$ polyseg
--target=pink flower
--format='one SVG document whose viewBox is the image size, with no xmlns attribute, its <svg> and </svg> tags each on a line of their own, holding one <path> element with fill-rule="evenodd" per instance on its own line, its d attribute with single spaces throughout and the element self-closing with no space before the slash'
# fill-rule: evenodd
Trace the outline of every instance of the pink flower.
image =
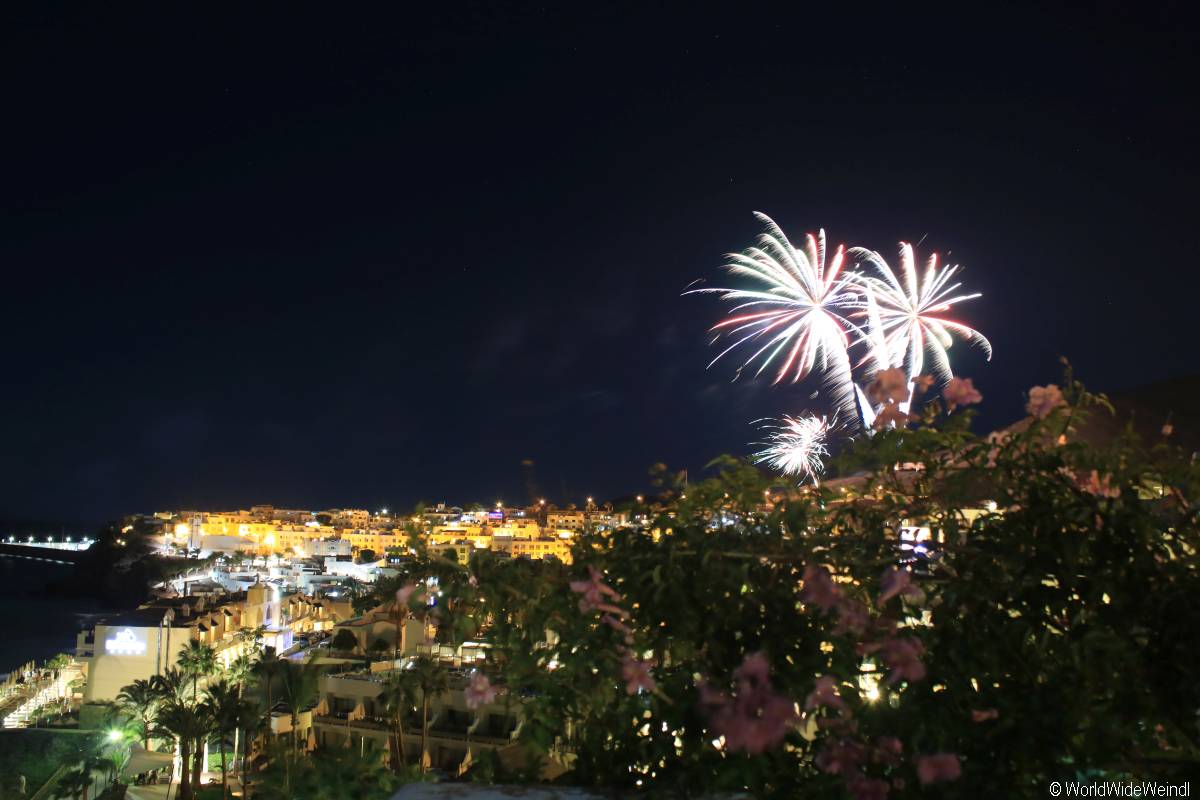
<svg viewBox="0 0 1200 800">
<path fill-rule="evenodd" d="M 490 682 L 486 675 L 476 671 L 472 673 L 468 685 L 464 690 L 465 704 L 471 709 L 477 709 L 483 705 L 493 702 L 498 691 L 495 687 L 491 686 Z"/>
<path fill-rule="evenodd" d="M 833 631 L 838 636 L 849 632 L 860 636 L 865 632 L 871 621 L 869 609 L 866 604 L 856 599 L 844 598 L 837 605 L 838 622 Z"/>
<path fill-rule="evenodd" d="M 758 686 L 765 685 L 769 687 L 769 677 L 770 665 L 765 653 L 759 651 L 746 657 L 743 662 L 734 673 L 740 690 L 743 686 L 751 690 Z"/>
<path fill-rule="evenodd" d="M 915 598 L 921 594 L 920 589 L 911 583 L 911 571 L 890 567 L 884 573 L 881 579 L 881 590 L 876 604 L 881 607 L 893 597 L 900 596 Z"/>
<path fill-rule="evenodd" d="M 804 603 L 814 605 L 827 613 L 838 605 L 842 597 L 840 589 L 834 584 L 828 571 L 823 566 L 807 565 L 803 574 L 803 584 L 800 594 L 800 598 Z"/>
<path fill-rule="evenodd" d="M 656 683 L 651 673 L 651 669 L 656 663 L 651 660 L 643 661 L 635 658 L 627 652 L 622 661 L 621 668 L 622 676 L 626 683 L 625 691 L 631 696 L 643 689 L 648 692 L 653 692 L 656 688 Z"/>
<path fill-rule="evenodd" d="M 610 613 L 606 613 L 601 616 L 600 622 L 608 626 L 627 637 L 632 636 L 632 630 L 627 626 L 616 616 Z"/>
<path fill-rule="evenodd" d="M 1110 485 L 1110 476 L 1105 476 L 1102 480 L 1096 470 L 1092 470 L 1085 480 L 1080 481 L 1082 490 L 1097 497 L 1116 498 L 1120 496 L 1120 487 L 1115 487 Z"/>
<path fill-rule="evenodd" d="M 806 698 L 803 706 L 806 711 L 811 711 L 821 707 L 834 708 L 840 710 L 847 708 L 838 693 L 835 679 L 829 675 L 818 678 L 812 691 Z"/>
<path fill-rule="evenodd" d="M 401 605 L 407 605 L 414 593 L 418 592 L 420 587 L 414 583 L 410 583 L 397 590 L 396 595 L 397 602 Z"/>
<path fill-rule="evenodd" d="M 977 710 L 971 710 L 971 718 L 973 722 L 978 723 L 986 721 L 998 719 L 999 713 L 997 709 L 991 708 L 993 709 Z"/>
<path fill-rule="evenodd" d="M 909 398 L 908 379 L 904 370 L 899 367 L 877 371 L 874 382 L 868 387 L 868 395 L 874 403 L 899 403 L 906 402 Z"/>
<path fill-rule="evenodd" d="M 825 746 L 817 756 L 815 760 L 816 766 L 823 772 L 851 777 L 858 774 L 858 768 L 866 759 L 866 750 L 864 746 L 856 742 L 845 740 L 836 740 L 831 744 Z"/>
<path fill-rule="evenodd" d="M 972 378 L 954 378 L 950 379 L 943 391 L 943 397 L 946 401 L 949 411 L 960 405 L 967 405 L 979 403 L 983 398 L 981 394 L 973 385 Z"/>
<path fill-rule="evenodd" d="M 1044 419 L 1055 409 L 1067 405 L 1058 385 L 1050 384 L 1044 387 L 1034 386 L 1029 391 L 1029 396 L 1026 408 L 1027 412 L 1039 419 Z"/>
<path fill-rule="evenodd" d="M 606 605 L 611 609 L 616 608 L 608 604 L 602 604 L 603 597 L 607 596 L 618 602 L 622 597 L 610 587 L 601 581 L 602 574 L 593 566 L 588 565 L 589 579 L 570 582 L 569 586 L 572 591 L 583 595 L 578 603 L 582 613 L 586 613 Z"/>
<path fill-rule="evenodd" d="M 854 800 L 887 800 L 891 787 L 886 781 L 876 778 L 869 778 L 860 775 L 847 782 L 847 787 Z"/>
<path fill-rule="evenodd" d="M 769 677 L 769 664 L 764 654 L 757 653 L 747 657 L 735 673 L 736 691 L 734 698 L 714 689 L 704 682 L 700 686 L 701 705 L 708 714 L 710 727 L 717 733 L 725 737 L 725 744 L 731 750 L 743 750 L 751 754 L 758 754 L 779 744 L 796 720 L 795 705 L 793 701 L 772 691 Z"/>
<path fill-rule="evenodd" d="M 926 674 L 926 669 L 920 659 L 924 651 L 923 644 L 916 638 L 892 638 L 881 644 L 881 649 L 884 662 L 890 670 L 885 682 L 893 685 L 902 680 L 914 681 L 923 679 Z"/>
<path fill-rule="evenodd" d="M 875 430 L 881 430 L 890 427 L 903 427 L 916 418 L 911 415 L 901 411 L 898 405 L 893 403 L 888 403 L 882 407 L 876 416 L 872 426 Z"/>
<path fill-rule="evenodd" d="M 989 449 L 987 457 L 987 466 L 993 469 L 996 465 L 996 460 L 1001 451 L 1002 447 L 1007 444 L 1011 435 L 1006 432 L 992 432 L 986 437 L 986 441 L 993 446 Z"/>
<path fill-rule="evenodd" d="M 899 758 L 902 754 L 903 750 L 902 742 L 898 738 L 890 736 L 885 736 L 876 739 L 875 759 L 881 763 L 892 765 L 899 763 Z"/>
<path fill-rule="evenodd" d="M 934 384 L 934 377 L 931 375 L 921 375 L 913 379 L 913 383 L 916 390 L 923 392 L 927 391 Z"/>
<path fill-rule="evenodd" d="M 952 781 L 958 779 L 961 775 L 961 764 L 958 756 L 950 753 L 939 753 L 919 756 L 916 761 L 918 778 L 923 785 L 939 782 Z"/>
</svg>

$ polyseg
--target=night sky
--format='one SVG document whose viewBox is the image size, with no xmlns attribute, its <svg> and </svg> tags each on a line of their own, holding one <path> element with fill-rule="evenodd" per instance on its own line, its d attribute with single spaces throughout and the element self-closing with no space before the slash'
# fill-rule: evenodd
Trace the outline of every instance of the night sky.
<svg viewBox="0 0 1200 800">
<path fill-rule="evenodd" d="M 1026 387 L 1057 379 L 1063 354 L 1093 388 L 1113 390 L 1200 371 L 1197 355 L 1197 26 L 1178 7 L 1113 3 L 1068 11 L 969 4 L 918 15 L 908 3 L 835 12 L 731 3 L 715 14 L 694 6 L 563 4 L 559 10 L 500 3 L 379 16 L 337 5 L 253 11 L 233 6 L 131 12 L 108 5 L 3 12 L 3 311 L 0 328 L 6 378 L 0 398 L 0 519 L 92 523 L 124 513 L 174 508 L 400 506 L 422 501 L 527 502 L 532 492 L 562 503 L 643 491 L 655 460 L 694 471 L 719 452 L 745 453 L 753 419 L 802 411 L 817 384 L 732 383 L 736 360 L 704 370 L 713 354 L 704 331 L 723 313 L 716 299 L 679 296 L 694 278 L 720 282 L 722 254 L 748 245 L 759 230 L 750 212 L 769 212 L 795 239 L 823 225 L 833 240 L 870 246 L 891 257 L 902 238 L 964 264 L 967 285 L 986 294 L 959 313 L 994 342 L 992 363 L 959 343 L 952 360 L 985 394 L 984 426 L 1018 417 Z"/>
</svg>

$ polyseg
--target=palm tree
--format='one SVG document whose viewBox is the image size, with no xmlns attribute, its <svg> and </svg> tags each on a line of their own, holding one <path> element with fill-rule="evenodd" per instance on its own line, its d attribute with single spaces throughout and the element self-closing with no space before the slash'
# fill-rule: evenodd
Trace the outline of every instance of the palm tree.
<svg viewBox="0 0 1200 800">
<path fill-rule="evenodd" d="M 199 711 L 198 682 L 200 677 L 210 675 L 216 671 L 217 663 L 215 649 L 211 646 L 192 639 L 177 657 L 177 662 L 183 674 L 191 678 L 193 706 Z M 195 751 L 193 755 L 192 776 L 193 784 L 198 785 L 203 767 L 204 751 L 204 742 L 198 739 L 195 744 Z"/>
<path fill-rule="evenodd" d="M 193 781 L 189 780 L 189 758 L 192 754 L 192 744 L 208 734 L 207 721 L 204 714 L 198 709 L 176 698 L 167 699 L 159 708 L 155 716 L 156 735 L 177 739 L 182 764 L 179 793 L 176 800 L 188 800 L 192 797 Z"/>
<path fill-rule="evenodd" d="M 192 679 L 193 697 L 193 703 L 198 702 L 198 678 L 209 675 L 216 671 L 216 654 L 213 647 L 195 640 L 190 640 L 187 645 L 178 655 L 177 662 L 181 671 Z"/>
<path fill-rule="evenodd" d="M 356 749 L 345 749 L 339 748 L 317 752 L 311 760 L 313 769 L 304 782 L 300 797 L 315 800 L 336 797 L 351 797 L 366 800 L 383 800 L 391 795 L 397 779 L 384 768 L 380 754 L 373 743 L 368 743 L 361 753 Z"/>
<path fill-rule="evenodd" d="M 285 661 L 280 676 L 281 692 L 288 704 L 290 710 L 293 746 L 298 749 L 298 716 L 301 710 L 312 705 L 318 698 L 318 680 L 323 668 L 311 663 L 299 664 Z"/>
<path fill-rule="evenodd" d="M 260 687 L 265 695 L 265 709 L 267 736 L 271 733 L 270 716 L 275 706 L 273 691 L 278 683 L 280 676 L 288 662 L 278 657 L 275 648 L 268 646 L 263 651 L 252 668 L 252 672 L 258 677 Z"/>
<path fill-rule="evenodd" d="M 235 685 L 238 698 L 244 702 L 245 692 L 245 686 L 253 673 L 255 658 L 249 653 L 243 652 L 231 661 L 226 671 L 229 680 Z M 237 763 L 237 755 L 242 726 L 236 726 L 233 731 L 234 737 L 234 763 Z"/>
<path fill-rule="evenodd" d="M 235 734 L 241 721 L 243 706 L 238 687 L 222 679 L 208 686 L 203 704 L 204 713 L 213 722 L 213 731 L 217 736 L 221 767 L 223 796 L 228 796 L 229 791 L 225 749 L 226 735 Z M 234 757 L 236 761 L 236 739 Z"/>
<path fill-rule="evenodd" d="M 422 706 L 421 765 L 422 771 L 427 769 L 428 753 L 427 749 L 428 727 L 429 720 L 428 715 L 431 696 L 435 696 L 445 693 L 449 688 L 449 671 L 439 662 L 427 656 L 419 656 L 413 664 L 412 671 L 415 676 L 414 680 L 421 692 Z"/>
<path fill-rule="evenodd" d="M 240 694 L 253 671 L 255 660 L 251 654 L 247 653 L 242 653 L 231 661 L 226 671 L 227 678 L 238 688 Z"/>
<path fill-rule="evenodd" d="M 397 773 L 407 764 L 406 759 L 403 726 L 404 718 L 415 704 L 417 685 L 415 672 L 411 670 L 400 670 L 391 672 L 385 683 L 380 697 L 393 726 L 392 744 L 395 754 L 394 769 Z"/>
<path fill-rule="evenodd" d="M 243 798 L 249 798 L 249 792 L 246 782 L 251 746 L 262 723 L 262 715 L 259 709 L 259 700 L 249 696 L 243 696 L 238 708 L 235 731 L 235 762 L 237 757 L 237 737 L 241 737 L 243 744 L 239 771 Z"/>
<path fill-rule="evenodd" d="M 80 800 L 86 800 L 92 781 L 90 767 L 82 765 L 65 773 L 60 777 L 53 794 L 53 798 L 76 798 Z"/>
<path fill-rule="evenodd" d="M 180 670 L 172 667 L 157 675 L 150 677 L 150 686 L 160 703 L 171 700 L 183 700 L 185 696 L 186 677 Z"/>
<path fill-rule="evenodd" d="M 234 636 L 240 643 L 253 642 L 256 647 L 260 646 L 265 636 L 267 629 L 263 624 L 253 628 L 242 626 Z"/>
<path fill-rule="evenodd" d="M 142 728 L 142 744 L 145 749 L 150 750 L 150 728 L 154 710 L 161 698 L 151 680 L 137 679 L 132 683 L 122 688 L 117 696 L 116 701 L 121 710 L 135 717 L 140 721 Z"/>
<path fill-rule="evenodd" d="M 103 768 L 108 772 L 108 780 L 109 786 L 114 785 L 118 780 L 122 771 L 128 763 L 130 756 L 130 751 L 125 742 L 121 741 L 115 746 L 110 748 L 107 753 L 103 756 L 102 763 Z"/>
<path fill-rule="evenodd" d="M 368 590 L 367 585 L 359 579 L 352 577 L 348 577 L 340 582 L 341 593 L 348 599 L 352 601 L 367 594 Z"/>
</svg>

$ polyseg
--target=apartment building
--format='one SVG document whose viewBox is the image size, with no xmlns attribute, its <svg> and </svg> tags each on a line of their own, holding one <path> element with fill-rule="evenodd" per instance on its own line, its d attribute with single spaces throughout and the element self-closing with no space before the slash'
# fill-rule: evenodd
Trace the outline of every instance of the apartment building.
<svg viewBox="0 0 1200 800">
<path fill-rule="evenodd" d="M 584 511 L 568 511 L 557 510 L 547 512 L 546 527 L 556 530 L 566 530 L 574 532 L 582 532 L 587 524 L 587 516 Z"/>
<path fill-rule="evenodd" d="M 255 643 L 237 634 L 244 629 L 265 628 L 263 643 L 283 651 L 291 646 L 293 633 L 332 629 L 335 623 L 351 615 L 349 604 L 286 593 L 274 586 L 257 584 L 243 591 L 209 598 L 195 596 L 160 599 L 136 609 L 108 617 L 77 635 L 76 658 L 87 665 L 87 682 L 84 692 L 85 703 L 113 701 L 122 688 L 137 679 L 149 679 L 176 664 L 179 652 L 194 640 L 214 647 L 219 663 L 226 666 Z"/>
<path fill-rule="evenodd" d="M 483 750 L 498 750 L 504 756 L 517 757 L 517 741 L 523 721 L 520 698 L 503 692 L 491 703 L 472 710 L 467 706 L 464 694 L 469 678 L 469 671 L 452 667 L 450 690 L 431 703 L 428 748 L 430 766 L 454 775 L 461 774 Z M 381 698 L 388 672 L 356 672 L 322 677 L 319 684 L 320 700 L 311 715 L 312 740 L 320 747 L 360 747 L 367 741 L 373 742 L 381 752 L 389 753 L 394 721 L 387 716 Z M 405 757 L 409 764 L 420 763 L 422 720 L 418 711 L 403 720 Z"/>
<path fill-rule="evenodd" d="M 572 564 L 571 547 L 571 541 L 565 538 L 547 536 L 530 539 L 512 539 L 507 543 L 508 551 L 513 558 L 526 557 L 533 559 L 541 559 L 551 556 L 567 564 Z"/>
</svg>

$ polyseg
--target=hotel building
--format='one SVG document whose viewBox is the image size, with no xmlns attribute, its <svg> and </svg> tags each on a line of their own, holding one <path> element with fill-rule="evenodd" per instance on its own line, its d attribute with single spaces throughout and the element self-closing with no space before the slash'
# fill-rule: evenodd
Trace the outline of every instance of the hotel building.
<svg viewBox="0 0 1200 800">
<path fill-rule="evenodd" d="M 193 640 L 213 646 L 220 664 L 227 667 L 235 658 L 257 645 L 238 632 L 264 627 L 263 643 L 282 652 L 291 647 L 293 634 L 332 629 L 335 623 L 352 615 L 349 604 L 297 594 L 285 594 L 274 586 L 255 584 L 244 591 L 212 598 L 192 596 L 158 600 L 134 610 L 108 618 L 77 635 L 76 658 L 86 665 L 87 681 L 83 698 L 85 703 L 113 701 L 122 688 L 138 679 L 149 679 L 176 664 L 179 653 Z"/>
</svg>

